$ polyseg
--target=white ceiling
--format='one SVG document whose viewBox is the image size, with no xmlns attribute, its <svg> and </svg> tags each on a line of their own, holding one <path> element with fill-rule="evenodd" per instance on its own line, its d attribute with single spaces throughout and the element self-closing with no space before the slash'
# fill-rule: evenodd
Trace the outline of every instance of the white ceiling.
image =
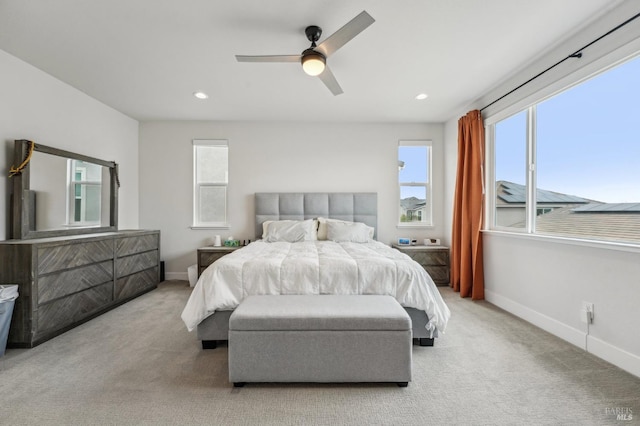
<svg viewBox="0 0 640 426">
<path fill-rule="evenodd" d="M 297 0 L 225 0 L 0 0 L 0 48 L 137 120 L 254 120 L 364 122 L 444 122 L 521 66 L 614 5 L 618 0 L 371 0 Z M 297 63 L 238 63 L 233 55 L 299 54 L 310 45 L 303 32 L 308 24 L 323 27 L 322 41 L 364 9 L 377 21 L 327 59 L 345 94 L 334 97 L 318 78 L 307 76 Z M 211 96 L 202 102 L 191 95 L 200 90 Z M 428 100 L 416 101 L 414 96 L 422 92 L 429 94 Z"/>
</svg>

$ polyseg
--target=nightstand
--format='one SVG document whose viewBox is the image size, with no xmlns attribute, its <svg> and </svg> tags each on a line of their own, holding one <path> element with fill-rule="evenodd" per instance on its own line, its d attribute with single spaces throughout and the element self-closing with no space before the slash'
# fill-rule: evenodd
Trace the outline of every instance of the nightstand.
<svg viewBox="0 0 640 426">
<path fill-rule="evenodd" d="M 421 245 L 401 246 L 394 244 L 393 247 L 409 256 L 423 267 L 428 273 L 436 284 L 439 286 L 449 285 L 450 279 L 450 271 L 449 248 L 444 246 L 429 246 Z"/>
<path fill-rule="evenodd" d="M 224 246 L 216 247 L 212 246 L 208 246 L 197 249 L 198 278 L 204 270 L 210 265 L 217 260 L 225 255 L 230 253 L 242 247 L 230 247 Z"/>
</svg>

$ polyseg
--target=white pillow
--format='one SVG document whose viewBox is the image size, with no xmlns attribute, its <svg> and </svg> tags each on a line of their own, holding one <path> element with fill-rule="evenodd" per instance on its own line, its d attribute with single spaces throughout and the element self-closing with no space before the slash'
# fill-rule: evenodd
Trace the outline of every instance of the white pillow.
<svg viewBox="0 0 640 426">
<path fill-rule="evenodd" d="M 318 221 L 317 240 L 327 240 L 327 225 L 329 222 L 338 223 L 362 223 L 360 222 L 353 222 L 336 219 L 325 218 L 323 217 L 318 217 Z M 366 225 L 367 224 L 362 224 L 368 229 L 369 233 L 369 239 L 373 239 L 374 233 L 375 233 L 375 229 Z"/>
<path fill-rule="evenodd" d="M 267 231 L 269 224 L 270 224 L 276 221 L 270 220 L 263 222 L 262 227 L 263 228 L 262 239 L 265 239 L 267 235 Z"/>
<path fill-rule="evenodd" d="M 338 222 L 333 222 L 331 221 L 327 223 L 327 239 L 336 242 L 346 242 L 365 243 L 370 240 L 370 232 L 369 227 L 362 223 L 356 222 L 346 222 L 342 221 Z"/>
<path fill-rule="evenodd" d="M 290 242 L 307 241 L 317 239 L 316 222 L 315 220 L 309 219 L 310 220 L 298 221 L 294 220 L 268 221 L 263 224 L 263 239 L 268 242 L 276 242 L 281 241 Z"/>
<path fill-rule="evenodd" d="M 266 239 L 268 226 L 272 223 L 277 222 L 302 222 L 298 220 L 284 220 L 278 221 L 268 220 L 264 222 L 263 221 L 262 228 L 263 228 L 262 239 Z M 316 219 L 312 219 L 313 223 L 311 235 L 311 240 L 317 240 L 318 220 Z"/>
</svg>

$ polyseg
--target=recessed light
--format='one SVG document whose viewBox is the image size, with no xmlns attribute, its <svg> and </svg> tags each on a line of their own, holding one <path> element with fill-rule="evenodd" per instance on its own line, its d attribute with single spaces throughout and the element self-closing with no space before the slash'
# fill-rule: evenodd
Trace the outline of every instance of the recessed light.
<svg viewBox="0 0 640 426">
<path fill-rule="evenodd" d="M 201 99 L 207 99 L 208 97 L 208 95 L 206 93 L 202 92 L 194 92 L 193 94 L 196 98 Z"/>
<path fill-rule="evenodd" d="M 420 93 L 422 94 L 418 94 L 415 98 L 417 100 L 424 100 L 428 98 L 428 95 L 424 93 Z"/>
</svg>

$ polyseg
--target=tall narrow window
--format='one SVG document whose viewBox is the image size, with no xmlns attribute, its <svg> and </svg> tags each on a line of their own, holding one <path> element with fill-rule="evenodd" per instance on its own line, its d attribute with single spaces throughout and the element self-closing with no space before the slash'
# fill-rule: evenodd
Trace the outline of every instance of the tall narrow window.
<svg viewBox="0 0 640 426">
<path fill-rule="evenodd" d="M 495 225 L 500 227 L 525 228 L 526 222 L 527 193 L 526 189 L 527 143 L 527 112 L 523 111 L 495 124 L 495 190 L 496 194 L 494 215 Z"/>
<path fill-rule="evenodd" d="M 431 141 L 400 141 L 398 148 L 398 177 L 400 198 L 399 203 L 399 226 L 427 226 L 432 225 L 432 211 L 431 168 Z"/>
<path fill-rule="evenodd" d="M 194 164 L 194 227 L 227 227 L 227 197 L 228 175 L 228 145 L 226 140 L 193 140 Z"/>
<path fill-rule="evenodd" d="M 72 226 L 100 225 L 101 211 L 102 175 L 102 166 L 84 161 L 70 159 L 68 162 L 69 189 L 68 190 L 68 224 Z"/>
</svg>

